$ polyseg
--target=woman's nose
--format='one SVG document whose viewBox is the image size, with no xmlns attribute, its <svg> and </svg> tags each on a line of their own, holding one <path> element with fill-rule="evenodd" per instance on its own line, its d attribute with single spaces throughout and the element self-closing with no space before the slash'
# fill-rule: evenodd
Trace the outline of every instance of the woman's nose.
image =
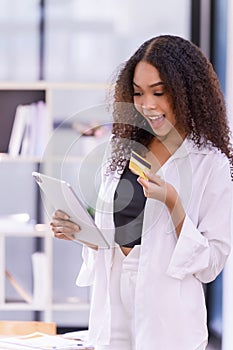
<svg viewBox="0 0 233 350">
<path fill-rule="evenodd" d="M 156 107 L 156 103 L 154 98 L 152 97 L 154 96 L 144 96 L 142 103 L 142 109 L 144 110 L 148 110 L 155 109 Z"/>
</svg>

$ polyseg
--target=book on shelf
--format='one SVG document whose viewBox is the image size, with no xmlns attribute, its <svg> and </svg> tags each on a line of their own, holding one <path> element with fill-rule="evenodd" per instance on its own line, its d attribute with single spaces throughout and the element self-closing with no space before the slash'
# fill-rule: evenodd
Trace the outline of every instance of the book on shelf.
<svg viewBox="0 0 233 350">
<path fill-rule="evenodd" d="M 22 144 L 24 132 L 25 132 L 26 120 L 25 106 L 21 105 L 19 105 L 16 109 L 16 111 L 13 125 L 10 138 L 8 151 L 9 149 L 9 154 L 14 157 L 18 155 L 20 152 Z"/>
<path fill-rule="evenodd" d="M 36 132 L 37 134 L 36 126 L 36 122 L 35 120 L 37 112 L 37 108 L 35 103 L 32 103 L 32 104 L 24 106 L 25 112 L 25 128 L 23 137 L 22 142 L 22 147 L 20 153 L 22 156 L 33 155 L 34 155 L 34 151 L 36 143 Z"/>
<path fill-rule="evenodd" d="M 46 105 L 44 101 L 38 101 L 38 102 L 26 105 L 20 105 L 16 108 L 16 112 L 10 138 L 8 152 L 10 156 L 15 157 L 19 155 L 28 156 L 42 156 L 46 146 L 48 138 L 49 131 L 48 130 L 47 109 Z"/>
<path fill-rule="evenodd" d="M 36 117 L 36 121 L 34 121 L 34 123 L 36 131 L 36 136 L 34 142 L 34 155 L 37 156 L 41 156 L 44 152 L 48 141 L 49 135 L 48 116 L 48 112 L 46 103 L 42 101 L 38 101 L 36 106 L 37 110 Z"/>
</svg>

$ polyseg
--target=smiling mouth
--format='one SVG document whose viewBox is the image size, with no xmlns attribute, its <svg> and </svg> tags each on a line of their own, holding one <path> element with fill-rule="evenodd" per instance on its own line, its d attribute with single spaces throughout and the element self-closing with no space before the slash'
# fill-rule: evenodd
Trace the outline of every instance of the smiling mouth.
<svg viewBox="0 0 233 350">
<path fill-rule="evenodd" d="M 161 115 L 152 116 L 146 115 L 146 116 L 150 121 L 154 121 L 159 120 L 165 118 L 165 115 L 161 114 Z"/>
</svg>

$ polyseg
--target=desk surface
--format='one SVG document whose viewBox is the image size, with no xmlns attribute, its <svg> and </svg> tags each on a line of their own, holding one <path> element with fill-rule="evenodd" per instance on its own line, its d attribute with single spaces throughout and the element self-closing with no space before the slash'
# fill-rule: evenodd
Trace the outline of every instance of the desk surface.
<svg viewBox="0 0 233 350">
<path fill-rule="evenodd" d="M 11 347 L 7 348 L 3 348 L 1 344 L 1 350 L 21 350 L 19 349 L 24 350 L 35 350 L 35 348 L 32 348 L 26 347 L 24 348 L 22 347 L 18 348 L 20 347 L 15 348 Z M 83 350 L 94 350 L 94 348 L 89 348 L 91 347 L 86 348 L 80 347 L 76 349 L 79 350 L 77 349 Z M 74 348 L 66 348 L 70 350 L 71 349 L 73 350 Z"/>
<path fill-rule="evenodd" d="M 30 349 L 32 350 L 33 348 L 28 347 L 22 348 L 24 347 L 17 347 L 19 348 L 14 347 L 16 348 L 10 347 L 2 347 L 2 345 L 0 345 L 0 349 L 3 350 L 30 350 Z M 80 347 L 76 349 L 79 350 L 77 349 L 83 350 L 94 350 L 94 348 L 87 347 L 83 348 L 84 347 Z"/>
<path fill-rule="evenodd" d="M 72 339 L 63 339 L 61 343 L 60 339 L 62 338 L 61 335 L 50 336 L 45 334 L 41 335 L 41 339 L 37 334 L 36 337 L 31 337 L 31 333 L 26 339 L 21 336 L 0 336 L 0 350 L 28 350 L 37 348 L 40 349 L 48 349 L 48 347 L 51 349 L 61 349 L 74 350 L 78 349 L 83 350 L 94 350 L 94 347 L 83 343 L 84 342 Z M 9 341 L 10 344 L 4 343 L 4 338 Z M 39 343 L 38 341 L 39 338 Z"/>
<path fill-rule="evenodd" d="M 25 348 L 20 346 L 21 347 L 13 347 L 11 346 L 7 347 L 3 347 L 1 343 L 0 345 L 0 349 L 3 350 L 15 350 L 13 349 L 18 350 L 16 349 L 21 350 L 27 350 L 34 349 L 29 347 L 28 346 L 26 347 Z M 84 350 L 94 350 L 94 348 L 92 347 L 88 347 L 82 348 L 84 347 L 80 347 L 76 349 L 79 350 L 77 349 Z M 70 349 L 72 348 L 68 348 Z M 72 349 L 73 350 L 74 348 Z"/>
</svg>

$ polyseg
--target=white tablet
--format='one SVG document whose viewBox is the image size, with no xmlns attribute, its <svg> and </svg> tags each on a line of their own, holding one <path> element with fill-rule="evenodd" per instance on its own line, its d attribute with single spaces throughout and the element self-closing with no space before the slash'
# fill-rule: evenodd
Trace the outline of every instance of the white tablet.
<svg viewBox="0 0 233 350">
<path fill-rule="evenodd" d="M 111 248 L 107 240 L 99 229 L 96 225 L 93 219 L 85 207 L 72 188 L 70 184 L 65 181 L 42 174 L 37 172 L 33 172 L 32 174 L 40 188 L 43 192 L 50 205 L 56 210 L 61 210 L 66 213 L 70 216 L 70 220 L 76 223 L 80 226 L 81 230 L 76 234 L 74 239 L 84 244 L 90 244 L 95 246 L 99 248 Z"/>
</svg>

